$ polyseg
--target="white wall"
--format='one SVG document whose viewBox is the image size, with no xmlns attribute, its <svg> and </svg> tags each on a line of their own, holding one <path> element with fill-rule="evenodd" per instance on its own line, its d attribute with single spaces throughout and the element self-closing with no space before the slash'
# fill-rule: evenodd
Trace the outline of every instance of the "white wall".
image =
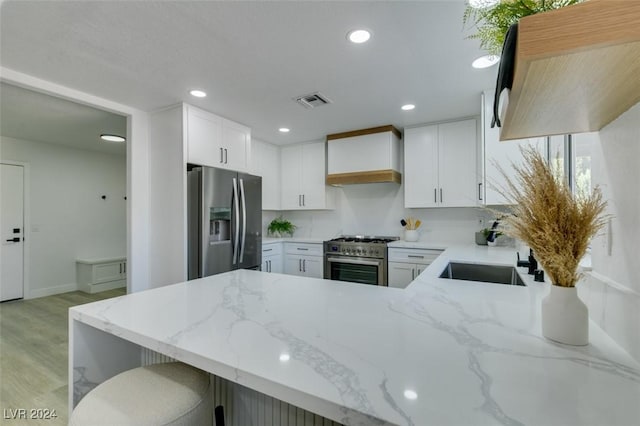
<svg viewBox="0 0 640 426">
<path fill-rule="evenodd" d="M 441 243 L 474 243 L 474 234 L 484 226 L 479 223 L 480 218 L 487 220 L 494 215 L 480 208 L 460 208 L 404 209 L 403 186 L 391 183 L 377 183 L 375 184 L 347 185 L 336 190 L 336 209 L 325 211 L 289 211 L 281 212 L 284 217 L 292 221 L 298 228 L 294 235 L 298 237 L 307 237 L 330 238 L 342 234 L 398 236 L 403 238 L 403 228 L 400 223 L 400 219 L 412 216 L 420 219 L 423 223 L 419 229 L 420 240 Z M 265 227 L 275 214 L 264 213 Z"/>
<path fill-rule="evenodd" d="M 604 197 L 608 202 L 608 213 L 613 215 L 610 228 L 594 239 L 592 246 L 593 274 L 588 275 L 578 287 L 581 297 L 587 302 L 590 312 L 590 317 L 600 325 L 605 331 L 636 359 L 640 361 L 640 334 L 638 326 L 640 322 L 640 265 L 637 260 L 640 247 L 640 105 L 637 104 L 612 123 L 594 135 L 592 161 L 592 181 L 601 187 Z"/>
<path fill-rule="evenodd" d="M 148 114 L 144 111 L 83 92 L 4 67 L 0 67 L 0 81 L 30 89 L 118 114 L 127 115 L 127 192 L 128 196 L 127 211 L 127 226 L 128 230 L 127 245 L 127 292 L 134 292 L 149 289 L 149 270 L 154 268 L 158 260 L 151 261 L 149 257 L 149 236 L 150 232 L 148 224 L 151 213 L 149 206 L 149 165 Z"/>
<path fill-rule="evenodd" d="M 126 256 L 126 165 L 125 156 L 117 156 L 37 142 L 2 137 L 0 141 L 2 160 L 20 161 L 29 164 L 30 179 L 29 196 L 31 224 L 26 230 L 26 237 L 29 241 L 29 280 L 27 297 L 38 297 L 76 289 L 75 259 L 120 256 Z M 106 194 L 106 201 L 100 198 Z"/>
</svg>

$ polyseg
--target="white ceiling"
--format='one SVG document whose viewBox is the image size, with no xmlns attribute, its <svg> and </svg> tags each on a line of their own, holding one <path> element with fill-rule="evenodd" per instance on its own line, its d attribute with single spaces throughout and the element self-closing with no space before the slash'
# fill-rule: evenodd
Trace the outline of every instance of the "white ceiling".
<svg viewBox="0 0 640 426">
<path fill-rule="evenodd" d="M 126 136 L 127 121 L 125 117 L 22 88 L 2 83 L 0 87 L 0 134 L 7 137 L 62 145 L 73 148 L 96 151 L 116 155 L 126 155 L 125 143 L 109 143 L 101 140 L 99 135 L 105 133 Z"/>
<path fill-rule="evenodd" d="M 319 139 L 330 133 L 388 124 L 398 127 L 480 114 L 480 91 L 495 85 L 496 67 L 479 71 L 471 68 L 471 61 L 482 54 L 476 40 L 469 40 L 462 24 L 464 0 L 439 1 L 336 2 L 330 1 L 294 2 L 239 2 L 145 1 L 138 2 L 6 1 L 2 4 L 0 20 L 0 61 L 2 66 L 147 111 L 184 101 L 250 126 L 254 137 L 279 144 Z M 292 101 L 293 96 L 319 91 L 335 103 L 308 111 Z M 374 35 L 368 43 L 357 46 L 346 41 L 346 32 L 359 27 L 370 29 Z M 187 94 L 194 87 L 205 89 L 210 95 L 201 101 Z M 406 103 L 417 104 L 415 111 L 403 112 L 399 107 Z M 284 126 L 292 129 L 284 136 L 277 129 Z"/>
</svg>

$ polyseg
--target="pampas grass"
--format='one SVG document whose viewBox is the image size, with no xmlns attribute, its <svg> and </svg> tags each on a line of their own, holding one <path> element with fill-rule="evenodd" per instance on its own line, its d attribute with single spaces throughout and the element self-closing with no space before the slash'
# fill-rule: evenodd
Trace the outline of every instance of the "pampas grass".
<svg viewBox="0 0 640 426">
<path fill-rule="evenodd" d="M 513 180 L 498 166 L 507 183 L 501 194 L 513 205 L 510 209 L 512 214 L 505 217 L 503 221 L 505 227 L 504 232 L 508 235 L 522 240 L 534 250 L 536 258 L 542 266 L 553 284 L 564 287 L 574 287 L 580 278 L 578 271 L 578 263 L 585 253 L 590 240 L 605 224 L 609 218 L 603 214 L 607 203 L 603 200 L 599 187 L 595 187 L 591 194 L 583 197 L 574 195 L 565 180 L 555 176 L 553 170 L 535 147 L 520 148 L 524 159 L 522 166 L 512 165 L 517 174 Z"/>
</svg>

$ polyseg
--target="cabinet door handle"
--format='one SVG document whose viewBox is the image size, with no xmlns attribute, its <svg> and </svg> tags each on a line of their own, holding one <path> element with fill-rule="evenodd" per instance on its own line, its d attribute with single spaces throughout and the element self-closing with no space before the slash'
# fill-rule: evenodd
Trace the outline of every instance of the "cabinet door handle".
<svg viewBox="0 0 640 426">
<path fill-rule="evenodd" d="M 227 164 L 228 162 L 228 151 L 225 147 L 224 152 L 224 163 Z"/>
<path fill-rule="evenodd" d="M 306 259 L 304 259 L 303 262 L 303 272 L 306 272 Z"/>
<path fill-rule="evenodd" d="M 223 148 L 219 148 L 220 152 L 220 161 L 218 162 L 223 163 L 223 158 L 224 160 L 223 154 L 224 156 L 223 152 Z"/>
<path fill-rule="evenodd" d="M 302 206 L 305 206 L 305 196 L 306 195 L 302 194 Z"/>
<path fill-rule="evenodd" d="M 412 267 L 412 280 L 416 279 L 415 278 L 415 271 Z"/>
<path fill-rule="evenodd" d="M 299 259 L 299 272 L 302 272 L 302 259 Z"/>
<path fill-rule="evenodd" d="M 299 206 L 302 206 L 302 201 L 301 201 L 302 199 L 300 194 L 299 193 L 299 198 L 298 202 Z"/>
<path fill-rule="evenodd" d="M 122 263 L 120 263 L 119 266 L 119 274 L 122 274 Z"/>
<path fill-rule="evenodd" d="M 440 189 L 440 201 L 442 204 L 443 200 L 443 191 L 441 187 Z"/>
<path fill-rule="evenodd" d="M 127 274 L 126 273 L 126 269 L 127 269 L 126 267 L 127 265 L 125 261 L 123 264 L 123 273 Z"/>
<path fill-rule="evenodd" d="M 437 203 L 437 188 L 434 188 L 434 203 Z"/>
<path fill-rule="evenodd" d="M 482 201 L 483 200 L 482 195 L 482 185 L 484 184 L 480 183 L 478 185 L 478 193 L 479 201 Z"/>
</svg>

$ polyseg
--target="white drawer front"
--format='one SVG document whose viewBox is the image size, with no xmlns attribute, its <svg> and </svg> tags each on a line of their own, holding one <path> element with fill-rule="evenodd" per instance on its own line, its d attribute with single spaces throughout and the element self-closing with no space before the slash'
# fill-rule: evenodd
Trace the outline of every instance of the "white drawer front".
<svg viewBox="0 0 640 426">
<path fill-rule="evenodd" d="M 282 243 L 279 242 L 277 243 L 262 244 L 262 255 L 265 256 L 274 255 L 278 255 L 282 254 Z"/>
<path fill-rule="evenodd" d="M 323 247 L 322 243 L 285 243 L 285 250 L 287 254 L 293 254 L 311 256 L 323 256 Z"/>
<path fill-rule="evenodd" d="M 393 262 L 401 262 L 427 265 L 434 261 L 443 252 L 442 250 L 428 249 L 414 249 L 392 248 L 388 248 L 388 261 Z"/>
</svg>

